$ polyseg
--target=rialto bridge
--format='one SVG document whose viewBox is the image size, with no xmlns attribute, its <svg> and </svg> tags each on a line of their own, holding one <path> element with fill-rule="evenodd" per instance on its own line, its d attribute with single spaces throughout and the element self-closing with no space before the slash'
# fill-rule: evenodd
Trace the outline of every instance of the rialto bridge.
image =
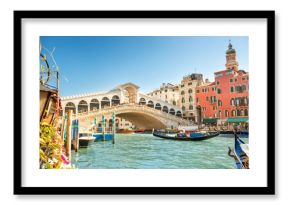
<svg viewBox="0 0 290 205">
<path fill-rule="evenodd" d="M 175 128 L 179 125 L 189 125 L 190 122 L 182 118 L 182 110 L 178 107 L 169 103 L 155 99 L 139 92 L 139 87 L 132 83 L 125 83 L 108 92 L 99 92 L 63 97 L 61 98 L 63 110 L 61 111 L 61 115 L 68 111 L 72 110 L 75 119 L 80 119 L 82 127 L 88 127 L 92 123 L 94 118 L 97 118 L 99 123 L 103 114 L 106 119 L 106 121 L 111 119 L 113 112 L 118 117 L 128 120 L 138 128 L 150 129 Z"/>
</svg>

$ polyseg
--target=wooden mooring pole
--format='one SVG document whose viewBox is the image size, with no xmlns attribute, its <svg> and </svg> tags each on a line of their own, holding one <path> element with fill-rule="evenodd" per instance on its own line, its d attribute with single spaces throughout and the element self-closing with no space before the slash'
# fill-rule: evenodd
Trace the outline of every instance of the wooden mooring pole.
<svg viewBox="0 0 290 205">
<path fill-rule="evenodd" d="M 67 129 L 66 144 L 66 154 L 69 161 L 71 161 L 71 135 L 72 129 L 71 131 L 72 115 L 72 111 L 71 109 L 68 113 L 67 124 Z"/>
</svg>

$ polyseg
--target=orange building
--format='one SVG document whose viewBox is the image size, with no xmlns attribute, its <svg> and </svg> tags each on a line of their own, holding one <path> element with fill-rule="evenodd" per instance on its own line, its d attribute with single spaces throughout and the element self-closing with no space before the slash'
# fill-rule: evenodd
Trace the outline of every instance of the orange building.
<svg viewBox="0 0 290 205">
<path fill-rule="evenodd" d="M 207 80 L 201 85 L 196 88 L 196 101 L 198 118 L 198 122 L 202 122 L 203 119 L 210 118 L 217 118 L 223 120 L 229 118 L 248 118 L 249 108 L 248 106 L 249 102 L 249 73 L 243 70 L 239 70 L 237 61 L 236 56 L 236 52 L 233 48 L 231 43 L 229 43 L 228 48 L 226 52 L 226 69 L 214 73 L 215 75 L 215 82 L 208 82 Z"/>
</svg>

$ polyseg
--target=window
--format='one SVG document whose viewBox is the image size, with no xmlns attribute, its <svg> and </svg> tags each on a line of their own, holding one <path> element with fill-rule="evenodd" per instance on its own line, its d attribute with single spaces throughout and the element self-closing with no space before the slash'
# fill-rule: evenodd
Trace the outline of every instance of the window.
<svg viewBox="0 0 290 205">
<path fill-rule="evenodd" d="M 230 92 L 234 92 L 234 87 L 230 87 Z"/>
<path fill-rule="evenodd" d="M 189 107 L 189 110 L 193 110 L 193 106 L 191 104 Z"/>
<path fill-rule="evenodd" d="M 196 92 L 197 93 L 201 92 L 197 89 Z"/>
<path fill-rule="evenodd" d="M 221 89 L 217 89 L 217 94 L 221 94 Z"/>
<path fill-rule="evenodd" d="M 188 86 L 193 84 L 191 83 L 193 82 L 190 82 L 189 81 Z"/>
<path fill-rule="evenodd" d="M 247 116 L 248 116 L 248 110 L 246 108 L 244 111 L 244 115 Z"/>
<path fill-rule="evenodd" d="M 193 99 L 191 95 L 189 98 L 189 102 L 193 102 Z"/>
<path fill-rule="evenodd" d="M 222 101 L 220 100 L 218 100 L 218 106 L 222 106 Z"/>
<path fill-rule="evenodd" d="M 243 76 L 242 80 L 244 81 L 245 79 Z"/>
<path fill-rule="evenodd" d="M 235 104 L 235 102 L 234 98 L 232 98 L 230 103 L 233 107 Z"/>
<path fill-rule="evenodd" d="M 185 100 L 183 96 L 182 99 L 182 103 L 185 103 Z"/>
<path fill-rule="evenodd" d="M 230 82 L 233 82 L 233 79 L 230 79 Z"/>
<path fill-rule="evenodd" d="M 184 95 L 186 93 L 183 91 L 181 91 L 181 95 Z"/>
<path fill-rule="evenodd" d="M 225 110 L 225 117 L 229 117 L 229 113 L 228 110 Z"/>
<path fill-rule="evenodd" d="M 219 85 L 219 81 L 218 80 L 216 84 Z"/>
<path fill-rule="evenodd" d="M 167 89 L 164 91 L 167 92 Z"/>
<path fill-rule="evenodd" d="M 185 106 L 182 106 L 182 110 L 185 111 Z"/>
<path fill-rule="evenodd" d="M 235 82 L 237 82 L 237 79 L 235 79 Z"/>
<path fill-rule="evenodd" d="M 206 101 L 209 101 L 209 99 L 207 95 L 206 97 Z"/>
<path fill-rule="evenodd" d="M 189 88 L 188 93 L 192 93 L 192 89 L 190 89 Z"/>
<path fill-rule="evenodd" d="M 181 86 L 182 87 L 184 87 L 183 83 Z"/>
<path fill-rule="evenodd" d="M 246 89 L 246 85 L 242 85 L 241 88 L 242 91 L 245 91 Z"/>
<path fill-rule="evenodd" d="M 219 73 L 215 74 L 215 76 L 216 78 L 221 77 L 224 75 L 222 73 Z"/>
<path fill-rule="evenodd" d="M 213 86 L 212 89 L 213 92 L 215 90 Z"/>
<path fill-rule="evenodd" d="M 176 105 L 176 101 L 173 101 L 172 104 L 175 105 Z"/>
</svg>

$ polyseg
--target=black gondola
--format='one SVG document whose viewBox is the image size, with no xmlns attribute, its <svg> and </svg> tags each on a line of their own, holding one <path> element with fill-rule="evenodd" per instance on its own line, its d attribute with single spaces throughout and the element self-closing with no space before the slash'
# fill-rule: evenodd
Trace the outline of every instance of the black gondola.
<svg viewBox="0 0 290 205">
<path fill-rule="evenodd" d="M 190 136 L 185 135 L 184 133 L 180 133 L 173 136 L 171 134 L 170 136 L 165 133 L 161 132 L 154 132 L 153 135 L 160 138 L 173 140 L 190 141 L 200 141 L 209 139 L 215 137 L 219 135 L 219 132 L 215 132 L 197 133 L 190 133 Z"/>
</svg>

